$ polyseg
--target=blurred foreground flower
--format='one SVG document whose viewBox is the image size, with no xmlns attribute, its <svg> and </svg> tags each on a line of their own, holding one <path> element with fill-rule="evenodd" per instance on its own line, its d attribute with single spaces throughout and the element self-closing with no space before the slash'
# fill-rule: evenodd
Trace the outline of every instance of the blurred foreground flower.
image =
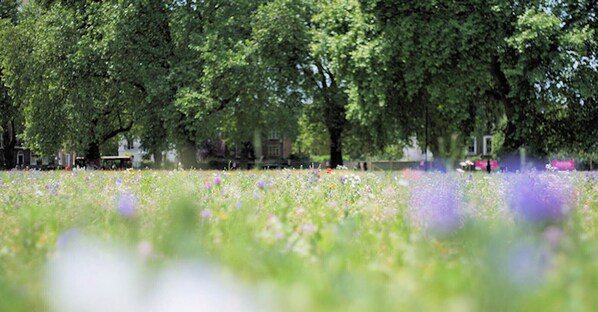
<svg viewBox="0 0 598 312">
<path fill-rule="evenodd" d="M 206 208 L 200 211 L 200 216 L 202 220 L 209 220 L 212 216 L 212 212 L 211 210 Z"/>
<path fill-rule="evenodd" d="M 72 228 L 60 234 L 57 240 L 57 241 L 56 245 L 58 249 L 62 249 L 67 247 L 70 242 L 76 239 L 79 235 L 79 233 L 77 229 Z"/>
<path fill-rule="evenodd" d="M 107 249 L 102 246 L 81 240 L 77 240 L 68 245 L 50 264 L 47 276 L 47 292 L 49 302 L 54 311 L 83 311 L 95 312 L 110 311 L 137 311 L 140 300 L 139 285 L 140 285 L 138 268 L 132 260 L 123 253 Z"/>
<path fill-rule="evenodd" d="M 127 252 L 84 239 L 79 239 L 54 258 L 48 265 L 46 284 L 47 299 L 53 311 L 68 312 L 102 312 L 107 311 L 138 312 L 143 311 L 158 312 L 167 311 L 171 312 L 188 311 L 262 311 L 265 309 L 257 309 L 248 292 L 237 282 L 229 278 L 224 278 L 215 267 L 197 263 L 175 263 L 154 274 L 148 275 L 140 263 L 138 258 Z"/>
<path fill-rule="evenodd" d="M 508 202 L 511 209 L 517 216 L 526 221 L 533 222 L 548 222 L 560 220 L 566 216 L 568 212 L 568 205 L 571 193 L 570 186 L 567 182 L 562 179 L 557 179 L 556 175 L 522 175 L 515 176 L 509 186 Z"/>
<path fill-rule="evenodd" d="M 504 279 L 509 285 L 528 289 L 537 287 L 543 282 L 550 267 L 552 256 L 548 249 L 539 244 L 530 241 L 524 240 L 502 249 L 501 255 L 495 256 L 496 260 L 502 260 L 497 273 L 500 278 Z"/>
<path fill-rule="evenodd" d="M 438 177 L 434 177 L 428 176 L 414 185 L 410 195 L 409 207 L 410 209 L 411 221 L 425 229 L 429 233 L 437 235 L 445 235 L 457 229 L 461 224 L 459 214 L 459 201 L 457 189 L 457 184 L 444 176 Z"/>
<path fill-rule="evenodd" d="M 265 189 L 266 184 L 265 181 L 261 180 L 259 181 L 258 181 L 256 185 L 257 185 L 257 187 L 261 189 Z"/>
<path fill-rule="evenodd" d="M 117 212 L 122 216 L 126 218 L 132 218 L 136 215 L 137 209 L 137 201 L 136 199 L 133 195 L 128 193 L 125 193 L 120 195 L 119 200 L 117 206 Z"/>
<path fill-rule="evenodd" d="M 219 175 L 215 175 L 213 178 L 213 183 L 214 185 L 218 185 L 220 184 L 222 180 L 220 176 Z"/>
</svg>

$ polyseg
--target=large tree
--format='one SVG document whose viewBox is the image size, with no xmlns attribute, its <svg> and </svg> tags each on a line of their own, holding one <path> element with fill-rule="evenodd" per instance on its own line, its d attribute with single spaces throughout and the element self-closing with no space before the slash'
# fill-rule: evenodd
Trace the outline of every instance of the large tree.
<svg viewBox="0 0 598 312">
<path fill-rule="evenodd" d="M 527 147 L 537 154 L 543 155 L 562 148 L 579 151 L 591 149 L 597 142 L 595 127 L 590 126 L 598 114 L 596 80 L 598 75 L 597 54 L 598 41 L 596 31 L 598 24 L 597 14 L 598 8 L 595 1 L 538 1 L 526 3 L 510 3 L 501 7 L 502 15 L 515 11 L 515 17 L 509 17 L 505 28 L 507 37 L 505 51 L 498 51 L 495 60 L 496 93 L 504 105 L 507 122 L 504 131 L 505 141 L 503 146 L 504 152 L 511 152 L 520 147 Z"/>
<path fill-rule="evenodd" d="M 16 164 L 14 157 L 15 153 L 15 149 L 17 142 L 17 135 L 22 129 L 23 123 L 21 111 L 16 107 L 14 102 L 8 92 L 8 88 L 4 85 L 4 70 L 1 59 L 3 55 L 0 48 L 0 134 L 3 144 L 3 155 L 4 163 L 0 163 L 0 167 L 4 166 L 8 168 L 13 168 Z M 0 2 L 0 28 L 11 28 L 16 24 L 18 11 L 19 1 L 15 0 L 7 0 Z"/>
<path fill-rule="evenodd" d="M 393 139 L 405 140 L 414 134 L 422 145 L 429 146 L 436 155 L 444 149 L 437 138 L 447 138 L 456 134 L 465 139 L 476 127 L 503 133 L 503 153 L 510 153 L 524 146 L 538 154 L 546 153 L 549 148 L 547 142 L 553 141 L 559 135 L 546 136 L 556 132 L 554 121 L 560 119 L 549 114 L 564 101 L 573 106 L 592 102 L 595 95 L 590 94 L 596 71 L 595 7 L 591 1 L 574 2 L 566 1 L 518 1 L 496 0 L 491 2 L 475 0 L 452 2 L 424 1 L 398 3 L 390 0 L 341 0 L 336 10 L 352 11 L 353 19 L 333 19 L 326 38 L 333 58 L 350 87 L 349 118 L 371 128 L 382 145 Z M 566 109 L 567 116 L 573 116 L 575 109 Z M 592 105 L 585 105 L 585 111 L 592 110 Z"/>
<path fill-rule="evenodd" d="M 366 1 L 344 0 L 342 6 L 336 6 L 337 15 L 352 15 L 351 19 L 338 19 L 326 36 L 327 48 L 332 54 L 336 65 L 349 85 L 349 118 L 370 130 L 372 141 L 380 148 L 392 142 L 407 144 L 414 135 L 421 147 L 427 146 L 435 155 L 448 156 L 451 151 L 449 142 L 456 139 L 456 148 L 461 150 L 466 137 L 472 133 L 477 122 L 482 123 L 488 115 L 492 119 L 496 110 L 494 102 L 486 99 L 483 91 L 492 83 L 487 60 L 495 42 L 493 27 L 487 20 L 489 9 L 479 1 L 461 2 L 450 2 L 425 1 L 398 3 L 391 1 Z"/>
<path fill-rule="evenodd" d="M 33 149 L 41 153 L 52 153 L 57 149 L 64 146 L 78 150 L 92 161 L 99 158 L 100 146 L 116 136 L 128 131 L 158 105 L 166 100 L 163 94 L 169 90 L 162 82 L 168 74 L 168 30 L 165 25 L 163 4 L 159 1 L 79 1 L 72 3 L 68 1 L 48 1 L 29 5 L 24 9 L 22 22 L 12 29 L 6 29 L 3 44 L 5 51 L 4 66 L 7 70 L 6 80 L 12 94 L 25 114 L 26 126 L 24 135 L 26 143 Z"/>
<path fill-rule="evenodd" d="M 266 1 L 207 1 L 197 2 L 183 1 L 174 6 L 172 24 L 175 49 L 175 60 L 173 70 L 173 77 L 177 90 L 175 103 L 169 116 L 169 123 L 172 136 L 178 144 L 183 155 L 183 165 L 192 166 L 196 158 L 195 147 L 207 139 L 213 139 L 222 134 L 230 143 L 254 142 L 257 160 L 259 160 L 259 147 L 261 135 L 275 129 L 281 132 L 290 132 L 294 123 L 296 108 L 300 94 L 288 86 L 274 83 L 271 70 L 261 64 L 249 40 L 252 32 L 252 20 L 258 9 L 259 5 Z"/>
<path fill-rule="evenodd" d="M 326 20 L 316 18 L 332 7 L 325 1 L 301 1 L 275 0 L 261 6 L 254 23 L 252 40 L 258 58 L 271 75 L 273 83 L 280 89 L 297 89 L 303 94 L 305 99 L 304 107 L 306 114 L 303 120 L 309 122 L 323 125 L 328 133 L 329 141 L 330 163 L 332 167 L 343 164 L 343 138 L 349 125 L 346 116 L 347 96 L 345 86 L 335 70 L 330 56 L 327 50 L 317 48 L 317 44 L 321 37 L 321 30 L 326 27 Z"/>
</svg>

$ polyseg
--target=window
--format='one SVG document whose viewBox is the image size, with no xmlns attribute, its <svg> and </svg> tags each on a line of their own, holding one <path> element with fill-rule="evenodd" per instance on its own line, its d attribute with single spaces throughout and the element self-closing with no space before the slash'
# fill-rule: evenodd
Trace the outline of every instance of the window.
<svg viewBox="0 0 598 312">
<path fill-rule="evenodd" d="M 468 155 L 473 155 L 477 154 L 477 138 L 475 137 L 471 137 L 469 141 L 468 139 L 466 153 Z"/>
<path fill-rule="evenodd" d="M 281 149 L 279 144 L 269 144 L 267 148 L 268 157 L 276 157 L 280 158 L 281 156 Z"/>
<path fill-rule="evenodd" d="M 488 155 L 492 154 L 492 136 L 488 135 L 487 135 L 483 137 L 483 153 L 484 155 Z"/>
<path fill-rule="evenodd" d="M 279 135 L 278 131 L 274 130 L 271 130 L 269 133 L 268 139 L 271 140 L 276 140 L 280 139 L 280 135 Z"/>
<path fill-rule="evenodd" d="M 17 164 L 19 165 L 23 165 L 24 163 L 24 155 L 22 151 L 19 151 L 17 154 Z"/>
<path fill-rule="evenodd" d="M 134 141 L 131 139 L 126 139 L 126 149 L 129 150 L 133 149 L 134 147 Z"/>
</svg>

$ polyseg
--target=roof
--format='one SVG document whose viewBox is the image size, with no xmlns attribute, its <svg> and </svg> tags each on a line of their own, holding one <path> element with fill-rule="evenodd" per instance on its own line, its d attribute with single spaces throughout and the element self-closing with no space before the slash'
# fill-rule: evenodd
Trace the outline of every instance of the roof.
<svg viewBox="0 0 598 312">
<path fill-rule="evenodd" d="M 109 160 L 113 159 L 111 160 L 126 159 L 131 159 L 134 157 L 130 156 L 102 156 L 101 159 Z"/>
</svg>

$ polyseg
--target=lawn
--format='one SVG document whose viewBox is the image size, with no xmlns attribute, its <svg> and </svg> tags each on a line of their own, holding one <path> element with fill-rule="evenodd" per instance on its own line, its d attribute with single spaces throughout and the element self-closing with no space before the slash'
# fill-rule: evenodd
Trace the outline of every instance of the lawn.
<svg viewBox="0 0 598 312">
<path fill-rule="evenodd" d="M 522 174 L 424 173 L 416 171 L 363 173 L 346 170 L 284 170 L 280 171 L 122 171 L 0 172 L 0 311 L 264 311 L 595 311 L 598 307 L 598 239 L 596 232 L 598 201 L 598 177 L 595 173 L 573 172 L 534 172 Z"/>
</svg>

